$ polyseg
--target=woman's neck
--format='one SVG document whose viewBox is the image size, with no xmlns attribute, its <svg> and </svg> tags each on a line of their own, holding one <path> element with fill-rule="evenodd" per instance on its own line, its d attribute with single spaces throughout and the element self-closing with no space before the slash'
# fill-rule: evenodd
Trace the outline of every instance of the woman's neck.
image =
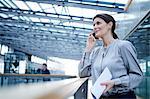
<svg viewBox="0 0 150 99">
<path fill-rule="evenodd" d="M 104 47 L 108 47 L 108 45 L 109 45 L 116 40 L 111 36 L 113 35 L 106 35 L 106 36 L 102 38 L 104 46 Z"/>
</svg>

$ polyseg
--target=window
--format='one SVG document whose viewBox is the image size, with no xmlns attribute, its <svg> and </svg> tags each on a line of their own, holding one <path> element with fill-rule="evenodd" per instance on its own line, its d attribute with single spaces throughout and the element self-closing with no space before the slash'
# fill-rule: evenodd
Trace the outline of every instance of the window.
<svg viewBox="0 0 150 99">
<path fill-rule="evenodd" d="M 8 46 L 2 45 L 1 52 L 2 56 L 3 55 L 8 52 Z"/>
<path fill-rule="evenodd" d="M 37 56 L 33 56 L 32 54 L 31 58 L 31 62 L 33 62 L 41 64 L 46 63 L 46 60 L 38 57 Z"/>
</svg>

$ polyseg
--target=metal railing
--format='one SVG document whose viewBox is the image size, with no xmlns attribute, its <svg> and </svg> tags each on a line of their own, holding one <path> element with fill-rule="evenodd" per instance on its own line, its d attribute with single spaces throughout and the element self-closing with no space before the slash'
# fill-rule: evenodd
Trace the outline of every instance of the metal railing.
<svg viewBox="0 0 150 99">
<path fill-rule="evenodd" d="M 59 81 L 46 82 L 36 83 L 24 84 L 18 85 L 11 87 L 4 87 L 0 89 L 0 99 L 66 99 L 71 96 L 74 96 L 74 99 L 87 99 L 87 92 L 88 78 L 70 78 L 72 79 L 68 79 Z"/>
<path fill-rule="evenodd" d="M 144 77 L 144 78 L 139 86 L 136 90 L 137 91 L 135 91 L 137 96 L 141 97 L 141 99 L 150 99 L 150 77 L 149 76 L 147 77 L 148 76 Z"/>
<path fill-rule="evenodd" d="M 47 74 L 0 74 L 0 85 L 3 86 L 7 86 L 14 85 L 22 83 L 35 83 L 40 82 L 51 81 L 55 81 L 71 78 L 76 78 L 76 76 L 62 75 L 58 75 L 54 74 L 56 75 L 52 74 L 51 75 Z"/>
</svg>

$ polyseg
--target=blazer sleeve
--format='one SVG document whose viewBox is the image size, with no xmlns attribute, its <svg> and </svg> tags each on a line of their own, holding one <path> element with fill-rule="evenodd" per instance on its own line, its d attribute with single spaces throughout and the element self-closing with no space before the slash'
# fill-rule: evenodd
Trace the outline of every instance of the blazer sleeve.
<svg viewBox="0 0 150 99">
<path fill-rule="evenodd" d="M 90 56 L 91 52 L 84 52 L 79 64 L 78 68 L 79 74 L 80 77 L 84 77 L 92 75 L 91 74 L 91 61 Z"/>
<path fill-rule="evenodd" d="M 143 78 L 143 74 L 139 65 L 136 53 L 136 49 L 135 48 L 132 44 L 131 42 L 127 41 L 125 41 L 122 45 L 121 43 L 120 50 L 121 56 L 123 60 L 125 68 L 126 66 L 128 73 L 126 76 L 119 77 L 121 78 L 114 79 L 115 83 L 115 85 L 122 84 L 128 86 L 129 86 L 130 89 L 136 88 L 140 83 L 141 82 Z"/>
<path fill-rule="evenodd" d="M 79 64 L 78 69 L 80 78 L 81 77 L 86 77 L 91 76 L 91 67 L 93 59 L 93 58 L 95 51 L 99 48 L 95 48 L 90 52 L 84 52 Z"/>
</svg>

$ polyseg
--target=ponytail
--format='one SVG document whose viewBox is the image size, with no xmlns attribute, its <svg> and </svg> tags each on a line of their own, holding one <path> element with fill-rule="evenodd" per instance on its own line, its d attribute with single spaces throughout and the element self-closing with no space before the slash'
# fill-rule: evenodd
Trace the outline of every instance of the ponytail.
<svg viewBox="0 0 150 99">
<path fill-rule="evenodd" d="M 116 33 L 113 32 L 112 34 L 114 39 L 119 39 Z"/>
</svg>

